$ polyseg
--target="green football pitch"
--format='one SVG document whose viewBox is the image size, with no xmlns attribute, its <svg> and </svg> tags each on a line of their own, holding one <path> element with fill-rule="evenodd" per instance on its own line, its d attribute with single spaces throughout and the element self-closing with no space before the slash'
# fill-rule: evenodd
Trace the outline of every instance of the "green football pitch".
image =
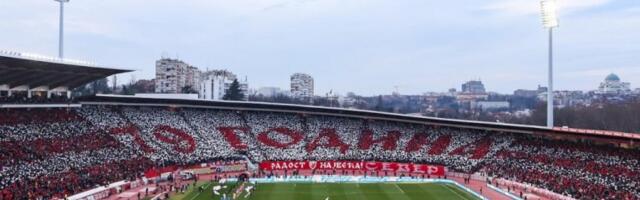
<svg viewBox="0 0 640 200">
<path fill-rule="evenodd" d="M 423 200 L 427 199 L 440 200 L 473 200 L 480 199 L 454 185 L 441 183 L 259 183 L 252 194 L 245 198 L 246 193 L 244 190 L 237 199 L 248 200 L 322 200 L 328 199 L 331 200 L 363 200 L 367 199 L 376 200 Z M 175 195 L 170 199 L 199 200 L 216 200 L 222 197 L 213 194 L 212 187 L 217 183 L 205 182 L 197 184 L 205 187 L 204 192 L 201 193 L 197 190 L 190 190 L 184 194 Z M 235 184 L 227 184 L 227 188 L 219 192 L 228 193 L 234 190 Z"/>
</svg>

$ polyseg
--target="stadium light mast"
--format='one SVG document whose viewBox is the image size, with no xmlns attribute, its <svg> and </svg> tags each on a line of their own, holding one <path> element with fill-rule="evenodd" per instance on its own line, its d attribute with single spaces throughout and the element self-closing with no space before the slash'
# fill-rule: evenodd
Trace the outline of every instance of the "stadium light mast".
<svg viewBox="0 0 640 200">
<path fill-rule="evenodd" d="M 59 50 L 58 55 L 60 59 L 62 59 L 64 55 L 63 48 L 63 44 L 64 34 L 63 36 L 64 28 L 63 24 L 64 14 L 64 3 L 66 3 L 70 1 L 71 0 L 53 0 L 60 3 L 60 7 L 59 24 Z"/>
<path fill-rule="evenodd" d="M 541 6 L 543 26 L 547 29 L 549 34 L 548 65 L 548 78 L 547 101 L 547 128 L 554 128 L 554 101 L 553 78 L 553 29 L 559 26 L 557 14 L 557 6 L 555 0 L 541 0 Z"/>
</svg>

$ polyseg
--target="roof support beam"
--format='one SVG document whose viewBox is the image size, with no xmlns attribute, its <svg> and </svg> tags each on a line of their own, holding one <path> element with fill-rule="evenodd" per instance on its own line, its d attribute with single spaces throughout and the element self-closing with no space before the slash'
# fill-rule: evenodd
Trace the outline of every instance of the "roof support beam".
<svg viewBox="0 0 640 200">
<path fill-rule="evenodd" d="M 0 80 L 0 84 L 7 84 L 14 81 L 18 80 L 22 77 L 30 74 L 33 72 L 25 71 L 19 71 L 17 72 L 11 73 L 6 76 L 1 78 Z"/>
<path fill-rule="evenodd" d="M 72 75 L 66 74 L 56 74 L 52 73 L 48 75 L 45 75 L 37 80 L 29 84 L 31 89 L 42 86 L 48 86 L 56 80 L 58 79 L 65 78 L 73 77 Z"/>
<path fill-rule="evenodd" d="M 31 85 L 31 83 L 37 80 L 41 77 L 45 76 L 49 73 L 36 72 L 32 72 L 32 73 L 21 77 L 9 82 L 8 84 L 11 85 Z"/>
<path fill-rule="evenodd" d="M 22 71 L 25 71 L 25 69 L 19 68 L 9 68 L 4 65 L 0 64 L 0 84 L 2 81 L 6 81 L 9 76 L 14 73 L 18 73 Z"/>
<path fill-rule="evenodd" d="M 50 83 L 49 87 L 52 88 L 56 88 L 62 86 L 68 86 L 67 83 L 72 81 L 73 80 L 79 78 L 73 75 L 67 75 L 69 76 L 60 77 L 58 78 L 54 81 Z M 71 87 L 70 89 L 72 89 Z"/>
</svg>

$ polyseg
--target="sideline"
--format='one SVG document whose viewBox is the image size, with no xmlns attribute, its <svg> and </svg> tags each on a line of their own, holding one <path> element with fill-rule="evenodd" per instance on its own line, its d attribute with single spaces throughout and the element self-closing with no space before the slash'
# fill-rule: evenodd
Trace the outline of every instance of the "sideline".
<svg viewBox="0 0 640 200">
<path fill-rule="evenodd" d="M 468 198 L 462 195 L 460 195 L 456 188 L 452 189 L 450 188 L 453 187 L 448 184 L 445 184 L 444 187 L 448 190 L 455 194 L 462 199 L 468 200 Z"/>
</svg>

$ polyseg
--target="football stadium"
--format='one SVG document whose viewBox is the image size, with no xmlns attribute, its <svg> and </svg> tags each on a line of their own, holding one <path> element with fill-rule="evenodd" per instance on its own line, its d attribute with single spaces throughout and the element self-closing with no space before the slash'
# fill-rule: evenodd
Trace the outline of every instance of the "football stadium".
<svg viewBox="0 0 640 200">
<path fill-rule="evenodd" d="M 546 127 L 436 118 L 361 110 L 286 104 L 237 101 L 217 101 L 119 95 L 93 95 L 69 99 L 69 89 L 126 70 L 96 66 L 91 64 L 29 56 L 25 54 L 3 52 L 0 58 L 0 89 L 2 96 L 0 107 L 0 161 L 1 165 L 0 194 L 3 199 L 305 199 L 347 199 L 640 199 L 640 153 L 638 146 L 640 135 L 620 132 Z"/>
<path fill-rule="evenodd" d="M 60 5 L 58 57 L 0 50 L 0 200 L 427 200 L 640 200 L 640 122 L 640 88 L 634 90 L 612 71 L 595 91 L 566 91 L 553 89 L 553 33 L 559 27 L 557 9 L 563 9 L 572 26 L 564 34 L 562 62 L 572 71 L 563 71 L 561 84 L 612 69 L 582 67 L 601 65 L 637 76 L 637 60 L 630 69 L 625 61 L 637 59 L 637 35 L 624 37 L 640 20 L 640 7 L 617 1 L 563 1 L 557 5 L 555 0 L 527 1 L 492 1 L 486 5 L 471 1 L 441 5 L 442 1 L 213 1 L 120 1 L 114 5 L 109 1 L 79 2 L 71 21 L 77 55 L 96 55 L 95 49 L 105 50 L 99 59 L 135 63 L 131 54 L 147 59 L 150 53 L 139 49 L 190 49 L 196 58 L 259 73 L 283 70 L 272 66 L 309 65 L 330 75 L 333 88 L 362 87 L 379 93 L 377 81 L 395 85 L 391 95 L 357 96 L 353 91 L 342 97 L 329 87 L 325 96 L 314 93 L 313 77 L 297 67 L 290 77 L 290 92 L 274 87 L 249 88 L 247 75 L 241 78 L 225 68 L 204 71 L 166 53 L 155 64 L 155 77 L 134 82 L 137 71 L 64 58 L 63 44 L 64 5 L 70 0 L 53 0 Z M 517 23 L 532 21 L 531 1 L 541 7 L 544 35 L 548 40 L 547 84 L 535 90 L 517 89 L 513 95 L 487 91 L 479 78 L 462 83 L 462 92 L 453 87 L 446 92 L 424 92 L 427 87 L 420 86 L 420 95 L 400 94 L 398 87 L 443 83 L 454 76 L 480 76 L 469 68 L 444 69 L 464 65 L 487 70 L 498 85 L 535 80 L 527 77 L 541 74 L 528 69 L 503 72 L 505 66 L 539 67 L 532 55 L 542 55 L 530 40 L 541 35 L 526 35 L 532 31 Z M 50 39 L 39 31 L 53 27 L 53 20 L 39 19 L 49 16 L 37 1 L 6 1 L 0 4 L 7 23 L 0 24 L 2 46 L 40 49 L 41 41 Z M 117 77 L 131 76 L 130 83 L 117 85 Z M 596 43 L 588 34 L 612 36 Z M 364 68 L 372 68 L 369 80 L 360 82 L 365 76 Z M 598 58 L 603 48 L 613 53 Z M 598 28 L 582 30 L 575 27 L 586 26 Z M 597 53 L 575 49 L 597 49 Z M 127 21 L 110 25 L 110 20 Z M 398 66 L 412 66 L 408 72 Z M 574 126 L 573 122 L 595 126 Z"/>
</svg>

